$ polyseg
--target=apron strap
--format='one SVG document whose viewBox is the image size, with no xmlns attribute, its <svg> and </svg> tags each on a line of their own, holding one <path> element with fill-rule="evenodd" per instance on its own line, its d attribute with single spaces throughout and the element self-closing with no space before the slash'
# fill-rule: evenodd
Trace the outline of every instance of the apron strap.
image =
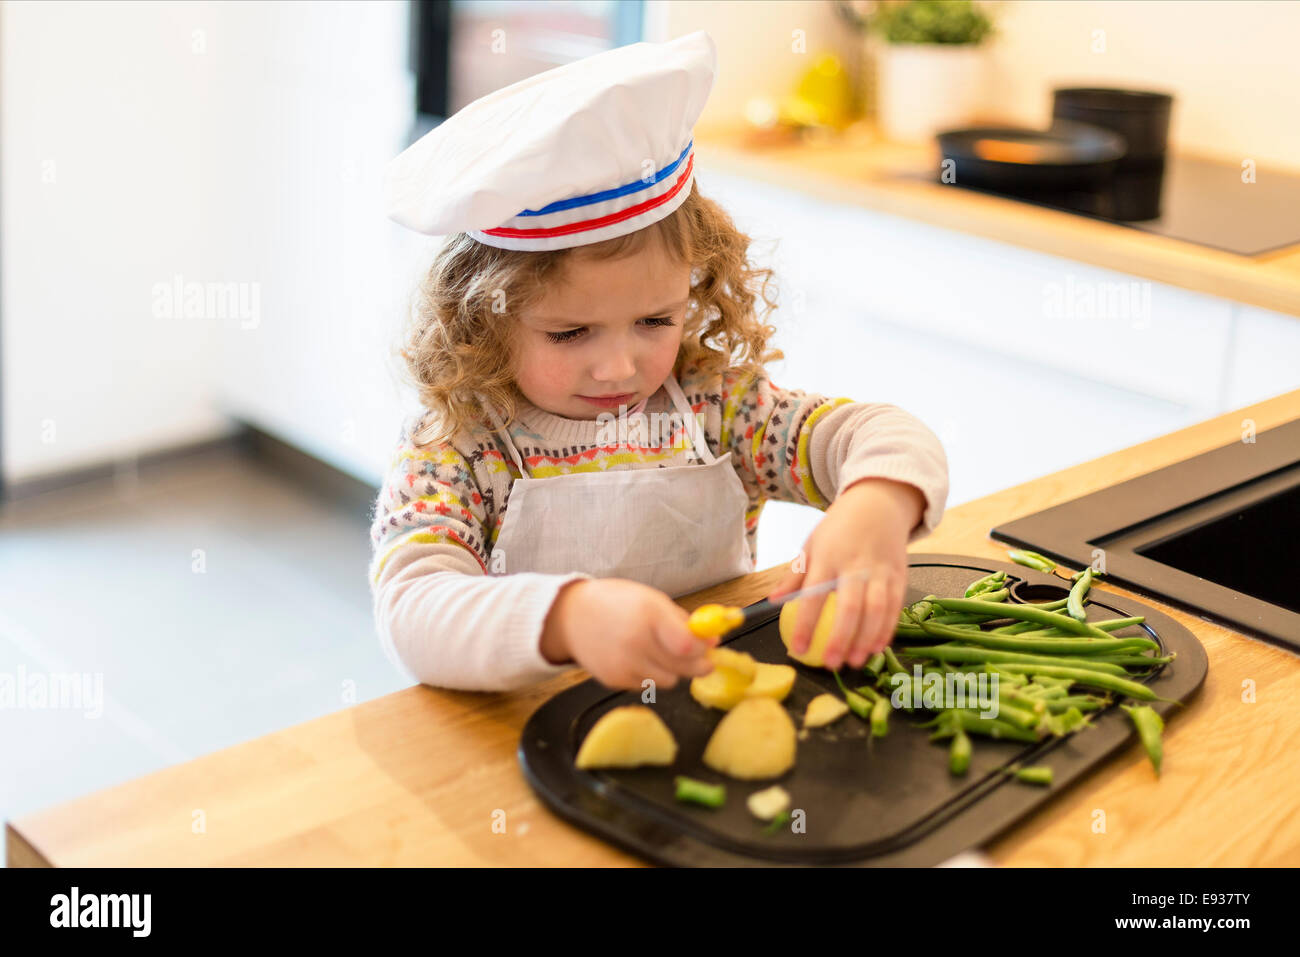
<svg viewBox="0 0 1300 957">
<path fill-rule="evenodd" d="M 697 453 L 705 464 L 713 464 L 716 458 L 708 446 L 697 418 L 694 412 L 687 401 L 683 391 L 674 376 L 671 373 L 665 381 L 664 385 L 670 396 L 675 407 L 683 419 L 686 430 Z"/>
<path fill-rule="evenodd" d="M 526 477 L 527 473 L 521 456 L 511 438 L 509 431 L 504 429 L 494 407 L 484 402 L 483 406 L 486 410 L 496 431 L 506 447 L 511 457 L 519 470 L 521 476 Z"/>
</svg>

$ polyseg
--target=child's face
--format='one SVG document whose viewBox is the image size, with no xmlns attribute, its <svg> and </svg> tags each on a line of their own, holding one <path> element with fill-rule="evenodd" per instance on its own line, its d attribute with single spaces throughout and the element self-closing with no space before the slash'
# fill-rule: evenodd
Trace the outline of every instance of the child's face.
<svg viewBox="0 0 1300 957">
<path fill-rule="evenodd" d="M 595 260 L 577 251 L 566 261 L 563 279 L 519 318 L 516 382 L 527 399 L 541 409 L 565 418 L 594 420 L 605 410 L 617 414 L 620 405 L 631 407 L 655 392 L 671 373 L 682 340 L 685 314 L 690 295 L 691 265 L 674 261 L 653 241 L 636 254 L 617 260 Z M 610 396 L 614 397 L 600 403 L 592 399 Z"/>
</svg>

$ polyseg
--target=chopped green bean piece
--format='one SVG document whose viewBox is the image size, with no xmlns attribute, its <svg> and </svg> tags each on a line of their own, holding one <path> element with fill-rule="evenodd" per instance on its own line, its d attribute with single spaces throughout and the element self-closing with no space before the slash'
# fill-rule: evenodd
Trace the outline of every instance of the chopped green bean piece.
<svg viewBox="0 0 1300 957">
<path fill-rule="evenodd" d="M 694 803 L 715 809 L 723 806 L 726 798 L 725 786 L 721 784 L 713 785 L 685 776 L 679 775 L 674 778 L 676 787 L 675 798 L 680 801 Z"/>
</svg>

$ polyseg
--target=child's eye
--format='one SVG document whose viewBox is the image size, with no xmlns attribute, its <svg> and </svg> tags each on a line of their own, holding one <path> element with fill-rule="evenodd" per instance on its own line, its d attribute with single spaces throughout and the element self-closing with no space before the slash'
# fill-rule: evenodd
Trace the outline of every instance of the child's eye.
<svg viewBox="0 0 1300 957">
<path fill-rule="evenodd" d="M 577 328 L 556 333 L 550 332 L 544 333 L 551 342 L 560 343 L 572 341 L 576 339 L 586 332 L 586 327 Z M 671 316 L 662 316 L 660 317 L 648 317 L 640 321 L 647 323 L 650 327 L 669 326 L 676 325 Z"/>
</svg>

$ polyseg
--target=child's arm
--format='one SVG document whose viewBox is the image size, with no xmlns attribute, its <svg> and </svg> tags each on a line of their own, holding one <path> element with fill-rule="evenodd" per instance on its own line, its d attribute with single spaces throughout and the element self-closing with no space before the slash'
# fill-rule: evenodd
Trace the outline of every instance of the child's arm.
<svg viewBox="0 0 1300 957">
<path fill-rule="evenodd" d="M 448 445 L 419 451 L 404 434 L 375 507 L 372 534 L 374 554 L 370 569 L 375 618 L 382 645 L 389 659 L 421 683 L 470 690 L 506 690 L 531 684 L 568 670 L 572 663 L 552 663 L 539 649 L 546 616 L 562 586 L 587 575 L 551 575 L 524 573 L 489 577 L 490 545 L 485 530 L 490 521 L 482 482 L 460 451 Z"/>
<path fill-rule="evenodd" d="M 733 451 L 743 481 L 753 500 L 774 499 L 809 505 L 823 510 L 850 486 L 866 479 L 886 479 L 914 487 L 926 501 L 921 521 L 910 531 L 909 543 L 933 531 L 942 517 L 948 493 L 948 466 L 945 452 L 937 436 L 919 419 L 897 406 L 884 403 L 863 403 L 775 386 L 765 374 L 757 377 L 729 371 L 721 379 L 723 449 Z"/>
</svg>

